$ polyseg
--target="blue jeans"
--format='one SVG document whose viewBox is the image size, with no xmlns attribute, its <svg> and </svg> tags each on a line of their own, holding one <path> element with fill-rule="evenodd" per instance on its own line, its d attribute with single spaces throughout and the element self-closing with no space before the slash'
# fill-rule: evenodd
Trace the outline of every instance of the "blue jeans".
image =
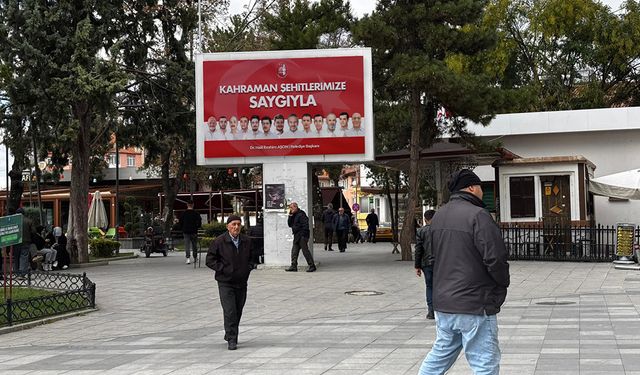
<svg viewBox="0 0 640 375">
<path fill-rule="evenodd" d="M 425 281 L 426 287 L 426 300 L 427 308 L 428 310 L 432 310 L 433 306 L 432 302 L 433 282 L 433 267 L 431 266 L 427 266 L 423 268 L 422 267 L 423 276 Z"/>
<path fill-rule="evenodd" d="M 14 263 L 14 271 L 17 275 L 22 276 L 26 275 L 29 271 L 30 267 L 30 251 L 31 245 L 29 242 L 28 244 L 14 245 L 13 249 L 14 249 L 13 257 Z"/>
<path fill-rule="evenodd" d="M 498 339 L 498 327 L 496 315 L 488 315 L 451 314 L 435 311 L 437 336 L 432 348 L 420 367 L 419 375 L 438 375 L 443 374 L 454 364 L 459 353 L 464 348 L 468 363 L 475 375 L 492 375 L 499 374 L 501 356 Z"/>
</svg>

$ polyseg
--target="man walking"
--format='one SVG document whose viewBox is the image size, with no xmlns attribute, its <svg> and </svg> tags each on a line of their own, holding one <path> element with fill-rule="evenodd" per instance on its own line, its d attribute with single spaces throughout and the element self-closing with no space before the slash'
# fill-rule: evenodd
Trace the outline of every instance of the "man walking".
<svg viewBox="0 0 640 375">
<path fill-rule="evenodd" d="M 332 247 L 333 229 L 334 231 L 333 224 L 333 219 L 336 214 L 336 212 L 333 208 L 332 202 L 327 205 L 327 209 L 324 210 L 322 214 L 322 221 L 324 225 L 324 251 L 333 251 Z"/>
<path fill-rule="evenodd" d="M 499 374 L 500 352 L 498 337 L 498 325 L 496 316 L 505 300 L 510 280 L 507 253 L 498 227 L 484 207 L 482 200 L 483 193 L 479 177 L 470 170 L 463 169 L 452 175 L 447 188 L 452 194 L 448 203 L 435 215 L 430 229 L 434 256 L 434 282 L 433 301 L 436 319 L 437 337 L 430 352 L 422 363 L 419 375 L 429 375 L 444 374 L 453 364 L 462 348 L 474 374 Z"/>
<path fill-rule="evenodd" d="M 237 350 L 239 325 L 247 295 L 247 283 L 251 270 L 255 268 L 254 260 L 258 257 L 249 237 L 240 233 L 241 227 L 241 218 L 236 215 L 230 215 L 227 220 L 227 232 L 215 239 L 209 248 L 206 258 L 206 265 L 215 271 L 215 278 L 218 284 L 219 296 L 223 312 L 225 334 L 224 338 L 228 343 L 228 350 Z"/>
<path fill-rule="evenodd" d="M 180 226 L 182 230 L 184 238 L 185 253 L 186 259 L 186 264 L 190 264 L 191 249 L 193 252 L 194 263 L 197 261 L 198 238 L 197 233 L 202 224 L 200 215 L 193 209 L 193 202 L 187 202 L 187 210 L 182 215 L 180 219 Z"/>
<path fill-rule="evenodd" d="M 367 232 L 368 242 L 372 242 L 375 243 L 376 241 L 376 234 L 377 228 L 379 224 L 379 220 L 377 214 L 375 213 L 375 209 L 372 208 L 370 212 L 365 219 L 367 224 Z"/>
<path fill-rule="evenodd" d="M 309 224 L 308 218 L 305 212 L 301 210 L 296 202 L 292 202 L 289 207 L 290 208 L 288 220 L 288 226 L 292 228 L 292 232 L 294 237 L 291 253 L 291 266 L 284 270 L 288 272 L 297 272 L 297 265 L 299 254 L 301 249 L 304 256 L 308 264 L 308 268 L 306 272 L 313 272 L 317 270 L 311 253 L 308 247 L 308 243 L 310 235 Z"/>
<path fill-rule="evenodd" d="M 432 300 L 433 284 L 433 265 L 434 261 L 431 242 L 430 224 L 435 212 L 434 210 L 427 210 L 424 214 L 425 224 L 417 232 L 416 236 L 415 253 L 415 261 L 414 266 L 417 277 L 420 277 L 422 273 L 425 279 L 426 289 L 427 319 L 435 319 Z"/>
<path fill-rule="evenodd" d="M 343 206 L 338 209 L 338 214 L 334 216 L 333 221 L 333 226 L 336 233 L 338 243 L 338 247 L 340 252 L 345 252 L 347 244 L 347 239 L 348 235 L 351 225 L 351 221 L 349 217 L 345 214 Z"/>
</svg>

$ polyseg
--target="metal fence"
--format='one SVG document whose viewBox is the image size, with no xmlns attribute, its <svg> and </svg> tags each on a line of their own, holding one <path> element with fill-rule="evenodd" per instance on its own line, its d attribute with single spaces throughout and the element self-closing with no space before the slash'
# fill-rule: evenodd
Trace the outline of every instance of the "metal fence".
<svg viewBox="0 0 640 375">
<path fill-rule="evenodd" d="M 95 307 L 95 284 L 83 273 L 82 275 L 47 272 L 35 272 L 27 275 L 23 278 L 13 280 L 13 287 L 27 287 L 53 291 L 53 294 L 21 300 L 14 301 L 10 299 L 0 305 L 0 326 L 10 326 L 14 324 L 35 320 L 51 316 Z"/>
<path fill-rule="evenodd" d="M 509 254 L 509 258 L 513 260 L 539 260 L 562 261 L 584 261 L 609 262 L 616 259 L 616 226 L 591 226 L 525 225 L 509 224 L 511 225 L 501 227 L 502 235 Z M 640 229 L 635 230 L 635 243 L 640 242 Z"/>
</svg>

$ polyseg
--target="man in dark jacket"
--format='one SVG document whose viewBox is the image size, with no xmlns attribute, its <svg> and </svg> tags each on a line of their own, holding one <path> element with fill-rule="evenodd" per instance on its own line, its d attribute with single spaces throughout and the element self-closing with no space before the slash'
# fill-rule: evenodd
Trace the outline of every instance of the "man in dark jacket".
<svg viewBox="0 0 640 375">
<path fill-rule="evenodd" d="M 338 214 L 334 216 L 333 221 L 333 226 L 337 236 L 338 246 L 340 252 L 345 252 L 347 244 L 347 239 L 348 235 L 351 225 L 351 221 L 349 217 L 344 213 L 344 208 L 340 207 L 338 211 Z"/>
<path fill-rule="evenodd" d="M 436 316 L 437 338 L 419 370 L 421 375 L 444 374 L 454 363 L 460 351 L 464 349 L 467 360 L 473 372 L 477 374 L 499 374 L 500 352 L 498 340 L 498 326 L 496 316 L 505 300 L 510 280 L 507 253 L 499 228 L 485 208 L 482 199 L 483 194 L 479 177 L 470 170 L 461 170 L 451 176 L 448 187 L 452 194 L 448 203 L 435 214 L 431 226 L 432 246 L 434 254 L 434 285 L 433 302 Z"/>
<path fill-rule="evenodd" d="M 435 212 L 434 210 L 426 210 L 424 216 L 425 224 L 416 232 L 415 259 L 414 265 L 417 278 L 424 274 L 426 289 L 427 319 L 434 319 L 434 313 L 432 300 L 433 284 L 433 266 L 434 260 L 431 241 L 430 225 Z"/>
<path fill-rule="evenodd" d="M 22 243 L 13 247 L 14 272 L 16 273 L 17 277 L 23 277 L 29 272 L 30 264 L 30 255 L 33 243 L 33 237 L 35 233 L 34 225 L 30 218 L 26 216 L 23 208 L 17 208 L 16 214 L 23 214 L 22 235 Z"/>
<path fill-rule="evenodd" d="M 365 219 L 367 224 L 367 241 L 375 243 L 376 241 L 376 236 L 377 228 L 379 224 L 379 219 L 376 213 L 375 214 L 375 209 L 372 208 L 370 212 Z"/>
<path fill-rule="evenodd" d="M 193 250 L 194 263 L 197 261 L 198 241 L 198 230 L 202 224 L 201 217 L 193 208 L 194 206 L 192 201 L 187 204 L 187 210 L 182 215 L 179 223 L 183 233 L 186 259 L 186 264 L 190 264 L 190 252 Z"/>
<path fill-rule="evenodd" d="M 284 270 L 288 272 L 297 272 L 297 262 L 301 248 L 304 256 L 308 264 L 307 272 L 313 272 L 317 270 L 311 253 L 308 247 L 308 243 L 310 235 L 309 224 L 308 218 L 305 212 L 301 210 L 296 202 L 292 202 L 289 207 L 288 225 L 292 230 L 294 238 L 291 253 L 291 266 Z"/>
<path fill-rule="evenodd" d="M 256 256 L 250 237 L 240 233 L 241 227 L 241 218 L 236 215 L 230 215 L 227 220 L 227 232 L 217 237 L 210 246 L 206 259 L 206 265 L 215 271 L 215 278 L 218 283 L 219 296 L 223 311 L 225 334 L 224 338 L 228 343 L 228 350 L 236 350 L 237 346 L 239 325 L 247 294 L 247 283 L 251 270 L 256 266 L 253 262 Z"/>
<path fill-rule="evenodd" d="M 322 221 L 324 225 L 324 251 L 333 251 L 332 246 L 333 230 L 334 232 L 333 223 L 333 219 L 336 214 L 336 212 L 333 208 L 332 202 L 327 205 L 327 209 L 324 210 L 322 214 Z"/>
</svg>

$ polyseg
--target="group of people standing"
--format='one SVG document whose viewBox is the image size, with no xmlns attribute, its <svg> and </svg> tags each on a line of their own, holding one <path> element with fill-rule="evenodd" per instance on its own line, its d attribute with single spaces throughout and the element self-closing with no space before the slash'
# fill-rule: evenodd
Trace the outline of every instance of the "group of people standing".
<svg viewBox="0 0 640 375">
<path fill-rule="evenodd" d="M 342 252 L 346 251 L 348 240 L 348 236 L 351 231 L 354 243 L 365 242 L 361 234 L 356 215 L 350 216 L 346 214 L 344 208 L 340 207 L 338 211 L 334 210 L 332 203 L 329 203 L 323 212 L 321 218 L 324 229 L 324 251 L 333 251 L 333 235 L 335 232 L 339 251 Z M 367 241 L 375 243 L 376 239 L 375 233 L 380 222 L 374 208 L 367 216 L 366 220 L 367 224 Z"/>
<path fill-rule="evenodd" d="M 424 213 L 425 224 L 416 234 L 416 254 L 414 266 L 416 275 L 425 277 L 426 291 L 427 319 L 436 319 L 436 339 L 420 368 L 419 375 L 444 374 L 455 362 L 462 349 L 473 372 L 479 374 L 499 374 L 501 356 L 498 339 L 498 325 L 496 317 L 505 301 L 510 278 L 506 249 L 499 228 L 491 216 L 484 208 L 481 180 L 471 170 L 461 170 L 451 176 L 448 187 L 451 194 L 449 202 L 437 212 L 430 210 Z M 228 232 L 216 239 L 211 246 L 207 255 L 207 266 L 215 270 L 224 316 L 225 336 L 230 350 L 237 349 L 238 327 L 246 297 L 247 279 L 254 266 L 249 238 L 240 233 L 241 220 L 232 214 L 227 221 Z M 315 272 L 315 264 L 308 248 L 309 225 L 307 216 L 294 201 L 290 206 L 288 222 L 293 232 L 292 265 L 286 271 L 297 271 L 297 258 L 301 249 L 311 270 Z M 344 217 L 348 217 L 342 208 L 332 215 L 329 207 L 323 216 L 327 236 L 337 229 L 344 232 Z M 339 249 L 343 250 L 344 241 L 339 238 Z"/>
</svg>

